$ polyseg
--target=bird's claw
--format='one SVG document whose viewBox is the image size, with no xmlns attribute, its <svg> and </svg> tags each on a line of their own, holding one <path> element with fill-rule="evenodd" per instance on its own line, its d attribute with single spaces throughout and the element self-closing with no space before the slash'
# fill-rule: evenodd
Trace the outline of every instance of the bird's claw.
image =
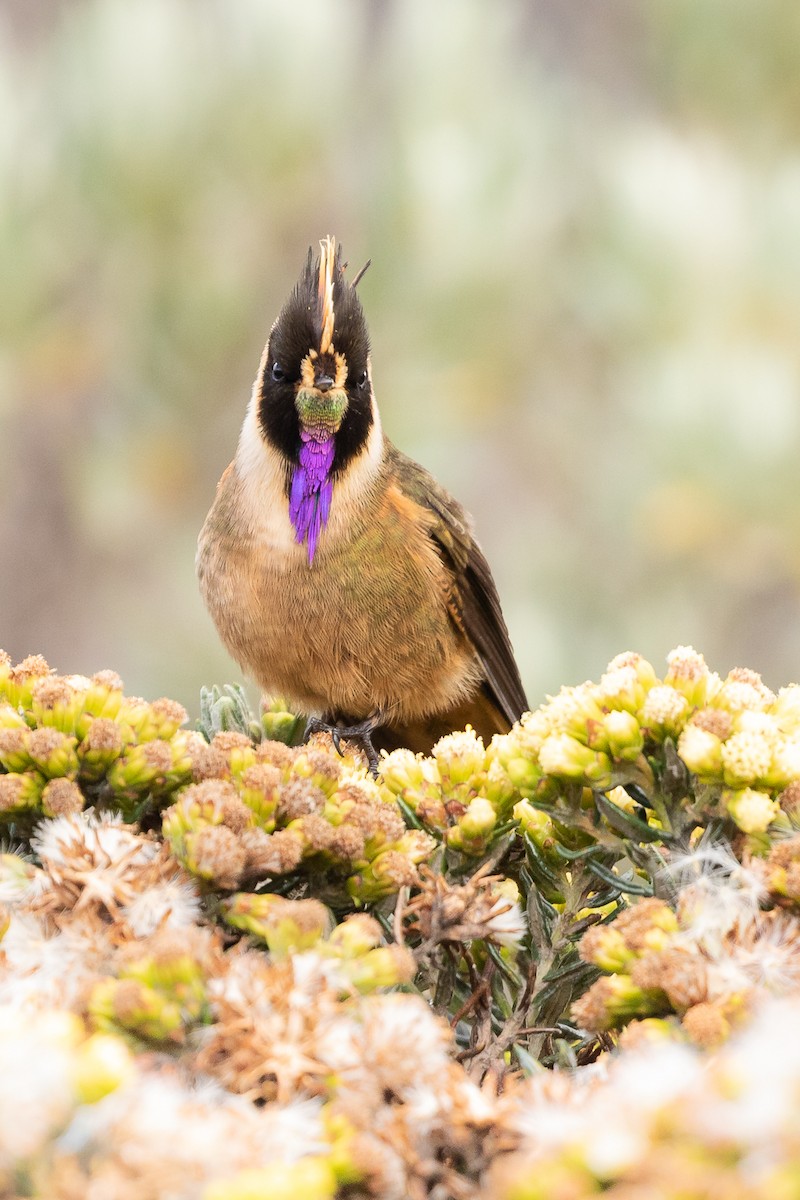
<svg viewBox="0 0 800 1200">
<path fill-rule="evenodd" d="M 343 738 L 350 738 L 358 741 L 367 759 L 369 770 L 374 776 L 378 775 L 379 758 L 372 741 L 372 732 L 384 722 L 383 714 L 376 713 L 357 724 L 348 726 L 333 723 L 317 717 L 309 718 L 304 735 L 305 742 L 315 733 L 322 732 L 328 733 L 338 754 L 343 757 L 341 742 Z"/>
</svg>

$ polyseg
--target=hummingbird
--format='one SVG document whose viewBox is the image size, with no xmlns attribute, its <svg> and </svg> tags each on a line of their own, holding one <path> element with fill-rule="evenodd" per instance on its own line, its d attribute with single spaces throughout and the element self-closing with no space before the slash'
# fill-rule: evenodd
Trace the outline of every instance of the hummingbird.
<svg viewBox="0 0 800 1200">
<path fill-rule="evenodd" d="M 223 474 L 198 542 L 197 569 L 202 594 L 226 649 L 267 694 L 284 696 L 291 707 L 310 718 L 305 732 L 329 731 L 338 750 L 342 737 L 361 744 L 373 773 L 379 768 L 378 750 L 404 747 L 427 753 L 441 736 L 470 724 L 484 739 L 507 731 L 528 707 L 493 578 L 464 509 L 427 470 L 397 449 L 383 433 L 373 385 L 369 334 L 357 287 L 366 266 L 350 282 L 336 238 L 326 237 L 316 258 L 311 248 L 297 284 L 273 324 L 259 367 L 234 458 Z"/>
</svg>

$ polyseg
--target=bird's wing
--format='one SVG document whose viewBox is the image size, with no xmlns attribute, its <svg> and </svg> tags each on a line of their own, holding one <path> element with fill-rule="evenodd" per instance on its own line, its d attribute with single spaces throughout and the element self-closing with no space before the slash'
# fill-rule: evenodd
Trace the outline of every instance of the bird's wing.
<svg viewBox="0 0 800 1200">
<path fill-rule="evenodd" d="M 490 568 L 472 534 L 469 518 L 461 506 L 425 469 L 387 442 L 387 449 L 397 484 L 414 501 L 429 512 L 432 518 L 431 535 L 453 581 L 447 599 L 452 619 L 474 646 L 483 668 L 490 697 L 512 725 L 527 709 L 528 705 Z"/>
</svg>

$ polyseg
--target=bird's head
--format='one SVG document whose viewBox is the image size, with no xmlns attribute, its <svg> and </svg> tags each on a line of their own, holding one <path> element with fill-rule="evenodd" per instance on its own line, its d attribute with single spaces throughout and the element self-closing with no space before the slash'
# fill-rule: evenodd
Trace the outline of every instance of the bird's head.
<svg viewBox="0 0 800 1200">
<path fill-rule="evenodd" d="M 299 279 L 272 328 L 261 366 L 259 380 L 259 418 L 262 435 L 291 462 L 297 464 L 306 433 L 319 441 L 334 437 L 336 448 L 333 470 L 338 472 L 363 445 L 371 423 L 372 393 L 370 375 L 368 329 L 354 283 L 346 279 L 340 250 L 334 238 L 329 237 L 320 243 L 320 254 L 315 258 L 311 249 Z"/>
<path fill-rule="evenodd" d="M 300 278 L 272 328 L 256 383 L 259 425 L 262 437 L 282 455 L 288 466 L 290 514 L 299 542 L 306 541 L 312 562 L 320 531 L 327 521 L 335 479 L 365 447 L 376 418 L 371 384 L 368 330 L 355 286 L 363 271 L 349 283 L 335 239 L 330 236 L 320 243 L 320 254 L 315 258 L 311 249 Z"/>
</svg>

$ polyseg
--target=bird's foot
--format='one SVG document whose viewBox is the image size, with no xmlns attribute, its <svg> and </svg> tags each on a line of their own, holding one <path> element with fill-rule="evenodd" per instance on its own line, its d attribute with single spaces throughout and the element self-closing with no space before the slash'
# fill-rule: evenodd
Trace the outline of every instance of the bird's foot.
<svg viewBox="0 0 800 1200">
<path fill-rule="evenodd" d="M 330 734 L 336 751 L 342 756 L 341 739 L 345 738 L 356 740 L 360 745 L 367 759 L 369 770 L 374 776 L 378 775 L 379 758 L 372 741 L 372 733 L 384 723 L 384 714 L 378 711 L 359 723 L 352 725 L 343 725 L 329 721 L 324 718 L 312 717 L 308 720 L 304 735 L 305 742 L 315 733 L 324 732 Z"/>
</svg>

